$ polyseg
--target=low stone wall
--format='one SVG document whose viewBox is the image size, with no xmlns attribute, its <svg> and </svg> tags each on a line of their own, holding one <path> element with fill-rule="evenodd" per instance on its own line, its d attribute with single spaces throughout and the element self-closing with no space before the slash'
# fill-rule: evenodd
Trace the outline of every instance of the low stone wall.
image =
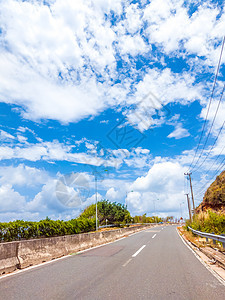
<svg viewBox="0 0 225 300">
<path fill-rule="evenodd" d="M 143 230 L 154 225 L 148 224 L 150 225 L 139 225 L 134 227 L 122 228 L 108 231 L 87 233 L 47 238 L 20 241 L 4 243 L 0 243 L 0 274 L 12 272 L 18 268 L 21 269 L 57 258 L 79 251 L 113 241 L 117 239 L 138 231 Z"/>
</svg>

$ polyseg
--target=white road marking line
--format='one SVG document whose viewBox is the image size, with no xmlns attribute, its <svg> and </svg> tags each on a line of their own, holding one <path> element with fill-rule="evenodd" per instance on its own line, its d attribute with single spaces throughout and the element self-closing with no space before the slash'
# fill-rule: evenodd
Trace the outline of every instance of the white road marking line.
<svg viewBox="0 0 225 300">
<path fill-rule="evenodd" d="M 124 268 L 127 264 L 128 266 L 128 264 L 132 259 L 130 259 L 132 258 L 128 259 L 128 261 L 124 264 L 123 265 Z"/>
<path fill-rule="evenodd" d="M 132 255 L 132 257 L 136 257 L 146 246 L 147 245 L 143 245 L 139 250 Z"/>
<path fill-rule="evenodd" d="M 155 234 L 151 237 L 154 238 L 155 238 L 156 234 Z"/>
</svg>

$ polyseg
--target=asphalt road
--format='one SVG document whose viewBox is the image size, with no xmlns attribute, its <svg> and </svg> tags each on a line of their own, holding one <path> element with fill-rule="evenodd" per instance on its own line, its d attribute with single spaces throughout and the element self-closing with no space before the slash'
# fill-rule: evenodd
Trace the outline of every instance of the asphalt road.
<svg viewBox="0 0 225 300">
<path fill-rule="evenodd" d="M 216 300 L 225 299 L 225 286 L 215 277 L 211 273 L 195 256 L 186 246 L 178 235 L 175 226 L 157 227 L 146 230 L 117 241 L 113 243 L 78 254 L 47 264 L 7 277 L 0 279 L 0 299 L 8 300 L 9 299 L 31 300 L 52 299 L 119 299 L 173 299 Z"/>
</svg>

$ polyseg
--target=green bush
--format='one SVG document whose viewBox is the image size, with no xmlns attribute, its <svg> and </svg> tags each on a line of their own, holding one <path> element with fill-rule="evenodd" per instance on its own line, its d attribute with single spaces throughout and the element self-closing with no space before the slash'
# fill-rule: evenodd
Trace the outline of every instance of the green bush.
<svg viewBox="0 0 225 300">
<path fill-rule="evenodd" d="M 95 229 L 95 219 L 89 219 L 80 217 L 69 221 L 59 221 L 61 220 L 54 221 L 47 218 L 38 222 L 34 222 L 19 220 L 11 222 L 6 223 L 0 223 L 0 242 L 7 242 L 20 240 L 27 239 L 58 236 L 73 234 L 90 231 Z"/>
<path fill-rule="evenodd" d="M 20 240 L 27 239 L 59 236 L 80 233 L 95 230 L 96 223 L 95 214 L 95 203 L 86 208 L 82 214 L 78 218 L 67 221 L 59 221 L 61 220 L 54 221 L 46 217 L 47 218 L 38 222 L 34 222 L 19 220 L 11 222 L 5 223 L 0 223 L 0 242 L 7 242 Z M 126 206 L 119 203 L 114 202 L 112 203 L 107 200 L 102 201 L 98 202 L 98 220 L 100 225 L 105 224 L 107 219 L 109 223 L 118 224 L 125 224 L 131 222 L 131 217 L 129 212 Z"/>
<path fill-rule="evenodd" d="M 193 222 L 188 221 L 186 222 L 186 226 L 189 226 L 196 230 L 202 231 L 205 232 L 210 233 L 214 232 L 216 234 L 225 234 L 225 215 L 221 213 L 217 213 L 210 210 L 206 211 L 208 212 L 202 212 L 198 214 L 195 215 L 193 219 Z"/>
</svg>

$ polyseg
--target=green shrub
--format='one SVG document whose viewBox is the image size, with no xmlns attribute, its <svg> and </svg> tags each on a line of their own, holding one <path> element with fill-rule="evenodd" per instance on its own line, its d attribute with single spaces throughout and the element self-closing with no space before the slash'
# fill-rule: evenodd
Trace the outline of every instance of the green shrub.
<svg viewBox="0 0 225 300">
<path fill-rule="evenodd" d="M 189 226 L 196 230 L 197 230 L 210 233 L 214 232 L 216 234 L 225 234 L 225 215 L 221 213 L 217 213 L 210 210 L 206 211 L 208 212 L 202 212 L 198 214 L 195 215 L 193 219 L 193 222 L 188 221 L 186 222 L 186 226 Z"/>
<path fill-rule="evenodd" d="M 0 242 L 7 242 L 20 240 L 27 239 L 58 236 L 73 234 L 90 231 L 95 229 L 95 219 L 79 218 L 68 221 L 59 221 L 61 220 L 54 221 L 47 218 L 38 222 L 34 222 L 19 220 L 11 222 L 5 223 L 0 223 Z"/>
</svg>

